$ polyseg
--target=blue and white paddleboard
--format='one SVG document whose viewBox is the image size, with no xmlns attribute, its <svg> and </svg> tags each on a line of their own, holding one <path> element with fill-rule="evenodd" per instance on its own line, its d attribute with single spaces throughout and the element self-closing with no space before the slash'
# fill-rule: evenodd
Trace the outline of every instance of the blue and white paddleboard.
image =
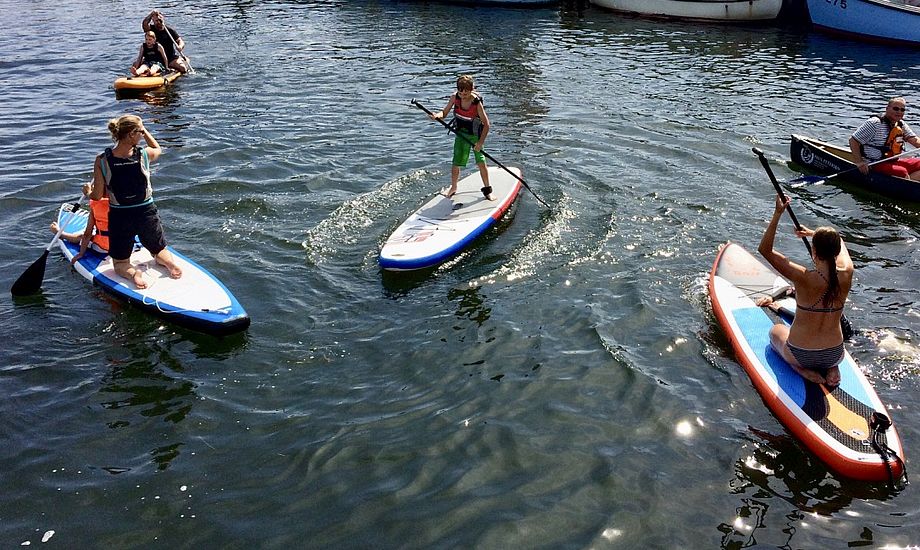
<svg viewBox="0 0 920 550">
<path fill-rule="evenodd" d="M 489 176 L 493 200 L 487 200 L 481 192 L 482 182 L 478 171 L 460 180 L 455 195 L 449 198 L 439 194 L 416 211 L 392 233 L 383 246 L 379 255 L 379 265 L 386 270 L 413 270 L 433 267 L 453 257 L 469 246 L 474 240 L 496 224 L 515 202 L 522 188 L 521 181 L 507 172 L 497 167 L 489 167 Z M 521 176 L 520 169 L 510 168 L 516 175 Z"/>
<path fill-rule="evenodd" d="M 109 256 L 90 249 L 74 265 L 77 272 L 115 297 L 133 304 L 150 313 L 179 325 L 210 334 L 222 336 L 245 330 L 250 324 L 249 316 L 229 290 L 211 273 L 179 253 L 174 248 L 169 247 L 183 273 L 180 279 L 172 279 L 165 268 L 159 265 L 146 249 L 137 244 L 131 258 L 133 266 L 142 271 L 148 284 L 147 289 L 137 289 L 132 282 L 116 274 Z M 59 210 L 58 223 L 67 233 L 82 233 L 88 222 L 88 213 L 84 208 L 72 213 L 73 204 L 63 204 Z M 79 251 L 79 245 L 62 240 L 58 241 L 61 250 L 69 262 Z"/>
<path fill-rule="evenodd" d="M 902 446 L 894 426 L 877 430 L 873 428 L 873 413 L 887 414 L 886 409 L 872 386 L 848 352 L 840 365 L 841 383 L 833 388 L 807 381 L 794 371 L 770 345 L 768 333 L 775 322 L 788 322 L 787 317 L 771 318 L 764 309 L 754 303 L 759 297 L 782 297 L 790 287 L 789 282 L 738 244 L 728 243 L 719 252 L 710 275 L 709 290 L 714 314 L 731 342 L 737 357 L 770 410 L 795 437 L 815 454 L 834 472 L 850 478 L 871 481 L 898 480 L 904 471 Z"/>
</svg>

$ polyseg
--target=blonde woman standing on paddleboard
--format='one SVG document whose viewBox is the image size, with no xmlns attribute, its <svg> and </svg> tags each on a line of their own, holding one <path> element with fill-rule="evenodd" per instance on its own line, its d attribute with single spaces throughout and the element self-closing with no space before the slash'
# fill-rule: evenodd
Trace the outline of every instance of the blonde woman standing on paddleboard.
<svg viewBox="0 0 920 550">
<path fill-rule="evenodd" d="M 839 363 L 844 359 L 843 335 L 840 324 L 844 305 L 852 284 L 854 266 L 844 243 L 837 231 L 830 227 L 821 227 L 813 231 L 803 227 L 795 233 L 799 237 L 812 237 L 813 270 L 792 261 L 773 248 L 778 223 L 789 202 L 789 198 L 777 196 L 773 215 L 757 250 L 781 275 L 793 283 L 795 289 L 796 311 L 791 327 L 776 323 L 770 331 L 771 346 L 803 377 L 813 382 L 833 387 L 840 383 Z"/>
<path fill-rule="evenodd" d="M 141 118 L 133 115 L 125 115 L 109 121 L 108 128 L 115 145 L 97 156 L 94 163 L 91 199 L 99 200 L 106 195 L 109 199 L 109 251 L 115 272 L 126 279 L 131 280 L 137 288 L 143 289 L 148 286 L 141 271 L 133 267 L 130 261 L 136 235 L 158 263 L 166 268 L 172 278 L 180 278 L 182 273 L 167 245 L 157 208 L 153 201 L 149 164 L 157 160 L 162 151 L 157 141 L 144 126 Z M 145 141 L 145 147 L 138 146 L 141 139 Z"/>
</svg>

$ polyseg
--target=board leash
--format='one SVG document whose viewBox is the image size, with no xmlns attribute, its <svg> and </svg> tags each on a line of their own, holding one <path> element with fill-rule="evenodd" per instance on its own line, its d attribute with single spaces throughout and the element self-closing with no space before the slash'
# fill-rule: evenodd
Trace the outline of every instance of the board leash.
<svg viewBox="0 0 920 550">
<path fill-rule="evenodd" d="M 887 444 L 882 442 L 881 438 L 887 430 L 891 426 L 891 422 L 887 415 L 873 410 L 870 420 L 869 426 L 872 431 L 872 440 L 871 444 L 874 449 L 884 461 L 888 475 L 889 481 L 889 485 L 892 489 L 896 489 L 895 481 L 891 465 L 891 457 L 895 459 L 896 463 L 900 465 L 902 470 L 902 475 L 905 484 L 909 484 L 909 479 L 907 473 L 906 466 L 902 458 L 892 449 Z"/>
</svg>

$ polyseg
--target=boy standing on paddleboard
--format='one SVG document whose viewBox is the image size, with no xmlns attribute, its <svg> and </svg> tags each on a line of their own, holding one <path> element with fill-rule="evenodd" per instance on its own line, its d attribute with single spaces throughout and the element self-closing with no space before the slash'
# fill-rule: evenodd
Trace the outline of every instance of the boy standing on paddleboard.
<svg viewBox="0 0 920 550">
<path fill-rule="evenodd" d="M 455 131 L 456 137 L 454 142 L 451 175 L 451 184 L 446 194 L 449 199 L 456 193 L 461 168 L 467 166 L 471 147 L 482 179 L 483 186 L 481 190 L 486 199 L 493 200 L 488 171 L 482 151 L 483 144 L 489 131 L 490 123 L 481 96 L 474 91 L 474 81 L 471 75 L 461 75 L 457 81 L 457 92 L 452 94 L 448 102 L 440 113 L 432 114 L 430 118 L 443 120 L 453 108 L 454 117 L 450 124 Z"/>
</svg>

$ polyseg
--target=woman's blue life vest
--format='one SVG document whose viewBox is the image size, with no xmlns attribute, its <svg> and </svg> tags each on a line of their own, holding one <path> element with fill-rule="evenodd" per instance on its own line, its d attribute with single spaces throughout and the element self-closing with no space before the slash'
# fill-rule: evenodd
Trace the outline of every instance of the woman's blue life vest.
<svg viewBox="0 0 920 550">
<path fill-rule="evenodd" d="M 474 92 L 472 101 L 469 108 L 465 109 L 462 108 L 462 101 L 459 92 L 455 94 L 454 103 L 454 116 L 449 126 L 455 130 L 463 130 L 477 137 L 481 137 L 483 124 L 478 114 L 478 105 L 482 103 L 482 98 Z"/>
<path fill-rule="evenodd" d="M 115 157 L 111 148 L 106 148 L 100 163 L 100 167 L 105 181 L 110 208 L 124 208 L 141 206 L 153 203 L 152 188 L 150 181 L 149 159 L 145 148 L 135 146 L 129 158 Z"/>
</svg>

